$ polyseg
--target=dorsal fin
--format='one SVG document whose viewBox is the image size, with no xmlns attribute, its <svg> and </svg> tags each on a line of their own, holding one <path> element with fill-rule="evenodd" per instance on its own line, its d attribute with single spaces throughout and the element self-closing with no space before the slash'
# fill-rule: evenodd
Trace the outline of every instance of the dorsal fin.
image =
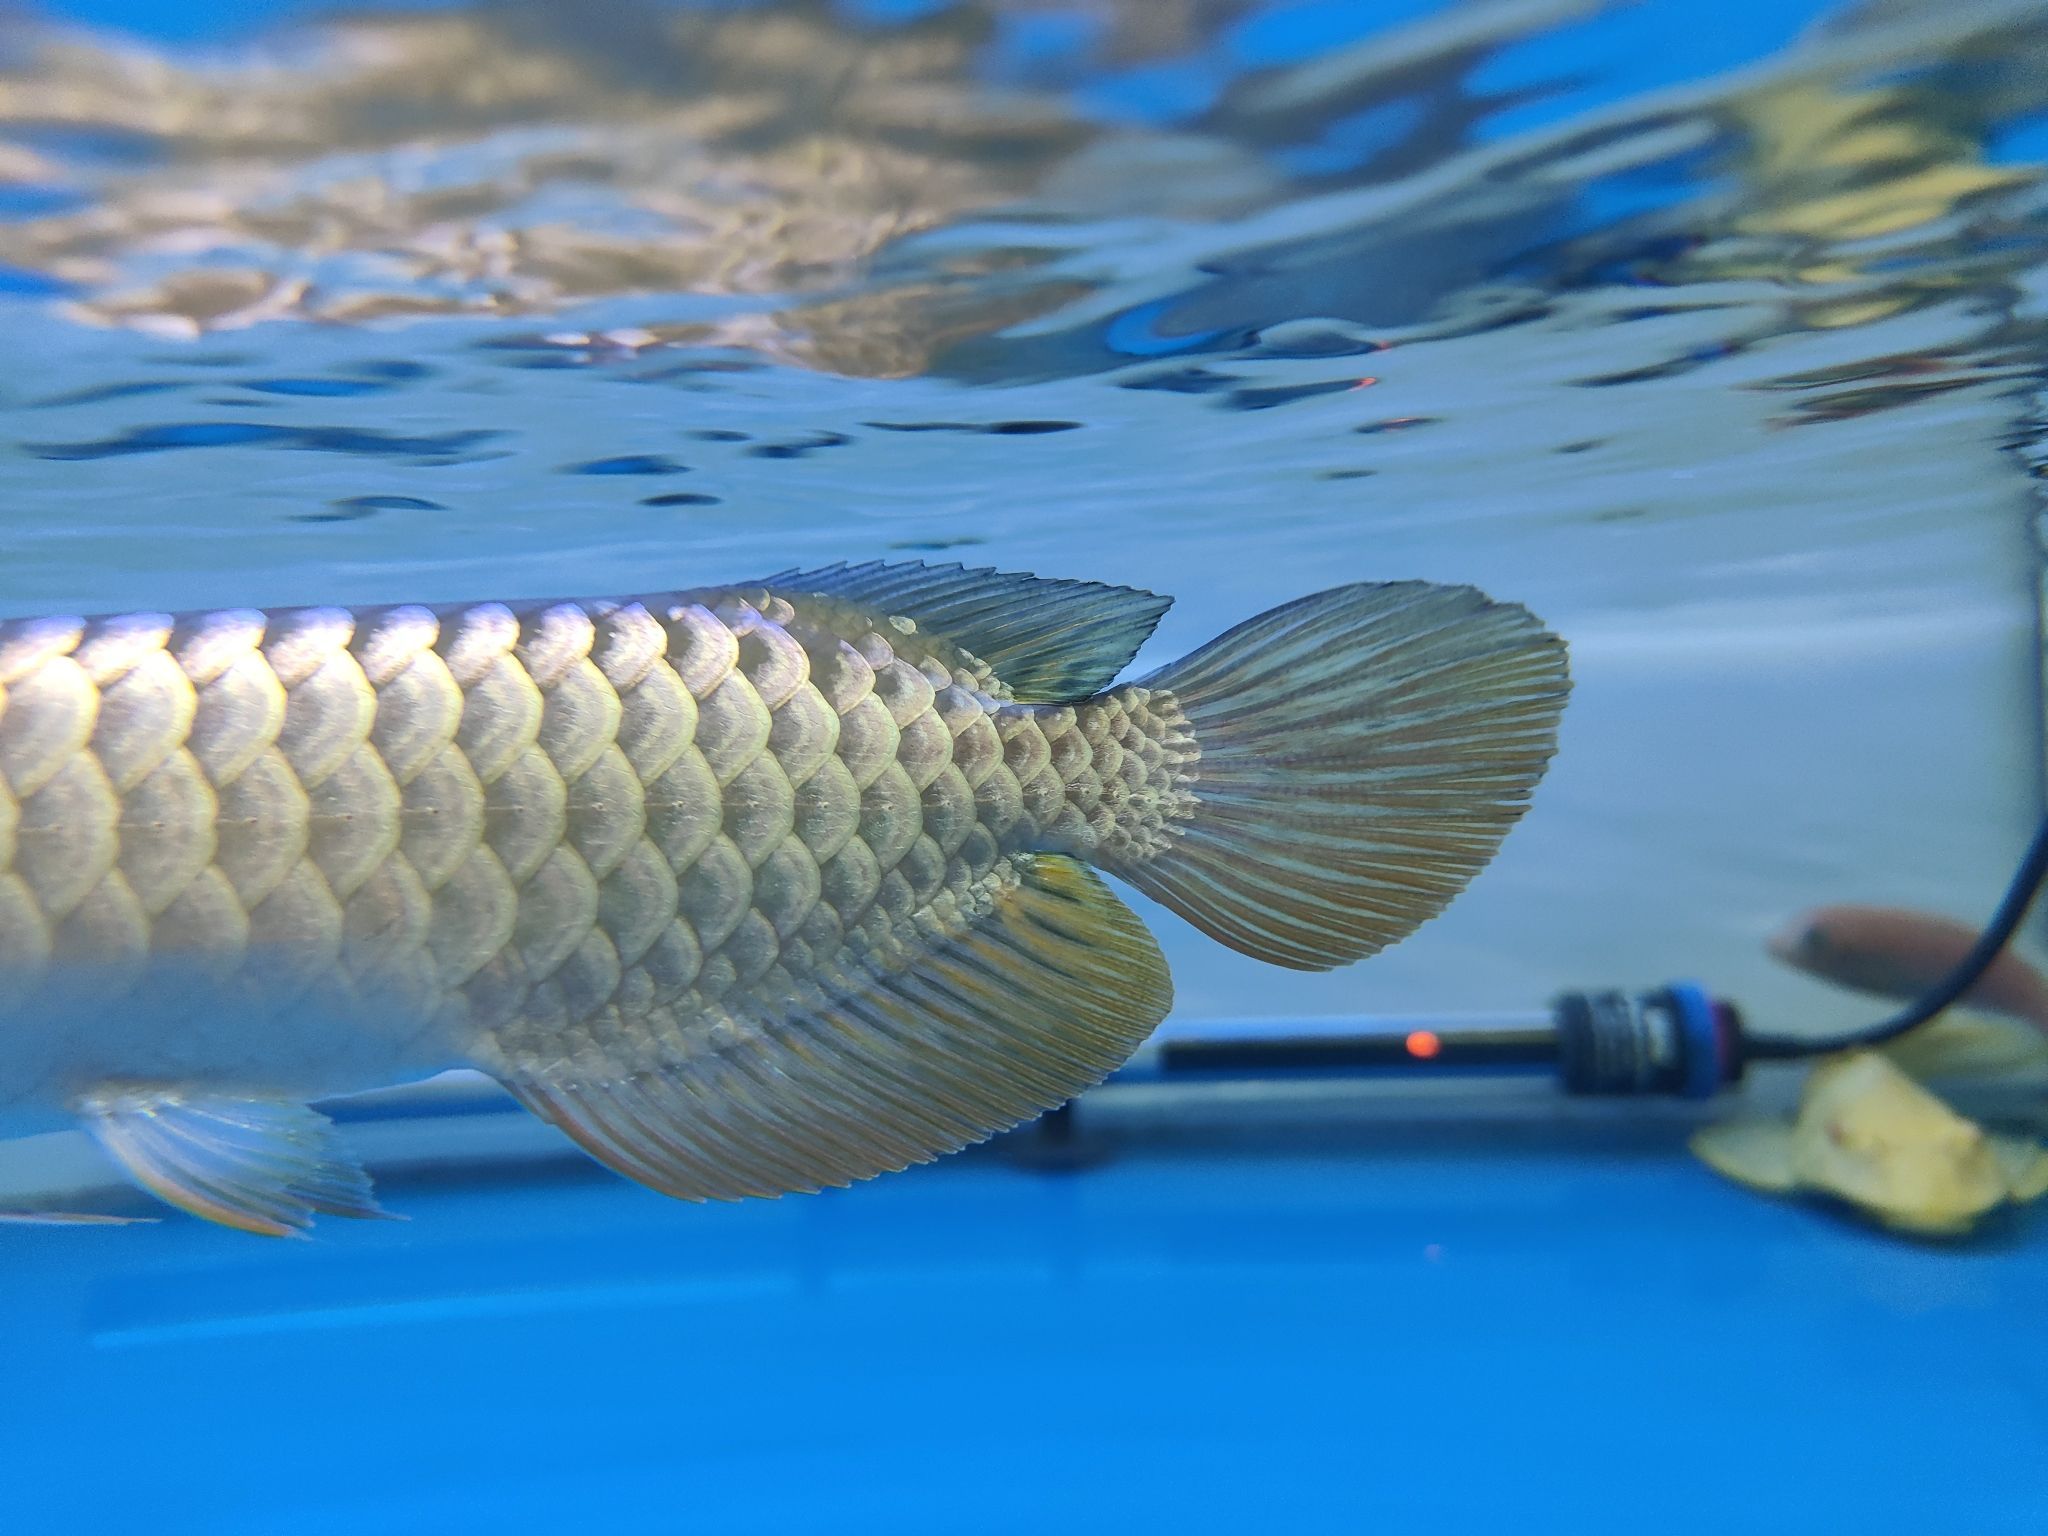
<svg viewBox="0 0 2048 1536">
<path fill-rule="evenodd" d="M 815 593 L 886 615 L 905 617 L 981 659 L 1020 702 L 1071 702 L 1096 693 L 1113 681 L 1149 636 L 1173 599 L 1131 588 L 948 565 L 874 562 L 779 573 L 762 584 L 790 596 Z"/>
</svg>

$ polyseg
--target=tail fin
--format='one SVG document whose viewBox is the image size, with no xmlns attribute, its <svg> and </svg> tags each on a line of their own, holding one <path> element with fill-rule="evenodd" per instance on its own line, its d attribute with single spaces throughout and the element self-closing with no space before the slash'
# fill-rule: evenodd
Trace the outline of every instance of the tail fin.
<svg viewBox="0 0 2048 1536">
<path fill-rule="evenodd" d="M 1523 607 L 1493 602 L 1473 588 L 1414 583 L 1350 585 L 1305 598 L 1252 619 L 1136 686 L 1172 694 L 1197 755 L 1185 773 L 1192 800 L 1156 855 L 1107 866 L 1220 941 L 1260 959 L 1298 969 L 1325 969 L 1362 958 L 1398 941 L 1443 908 L 1489 860 L 1522 812 L 1554 751 L 1557 725 L 1569 688 L 1565 646 Z"/>
</svg>

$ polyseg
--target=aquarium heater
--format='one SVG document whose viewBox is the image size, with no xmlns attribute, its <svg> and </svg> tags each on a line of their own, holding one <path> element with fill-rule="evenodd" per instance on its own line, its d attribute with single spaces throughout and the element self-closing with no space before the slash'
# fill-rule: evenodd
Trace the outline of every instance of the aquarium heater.
<svg viewBox="0 0 2048 1536">
<path fill-rule="evenodd" d="M 1547 1008 L 1520 1012 L 1340 1019 L 1327 1021 L 1168 1023 L 1111 1081 L 1116 1082 L 1185 1082 L 1412 1073 L 1523 1074 L 1552 1077 L 1568 1093 L 1594 1095 L 1667 1095 L 1705 1099 L 1740 1079 L 1746 1057 L 1740 1013 L 1693 982 L 1679 982 L 1636 995 L 1616 990 L 1566 993 Z"/>
<path fill-rule="evenodd" d="M 1290 1025 L 1213 1023 L 1164 1026 L 1111 1081 L 1181 1082 L 1379 1074 L 1394 1070 L 1481 1073 L 1527 1073 L 1551 1077 L 1568 1093 L 1584 1095 L 1664 1095 L 1703 1100 L 1740 1081 L 1750 1061 L 1799 1059 L 1885 1044 L 1910 1032 L 1965 997 L 2013 937 L 2048 878 L 2048 819 L 2043 819 L 1989 923 L 1965 957 L 1903 1010 L 1867 1026 L 1828 1036 L 1747 1033 L 1739 1010 L 1690 981 L 1636 994 L 1615 990 L 1565 993 L 1545 1009 L 1516 1013 L 1338 1020 Z"/>
</svg>

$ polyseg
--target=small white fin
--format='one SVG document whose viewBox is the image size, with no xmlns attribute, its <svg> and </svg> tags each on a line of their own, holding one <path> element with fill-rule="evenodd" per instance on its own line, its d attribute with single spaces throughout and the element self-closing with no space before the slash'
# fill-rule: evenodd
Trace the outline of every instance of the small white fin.
<svg viewBox="0 0 2048 1536">
<path fill-rule="evenodd" d="M 613 1170 L 678 1198 L 727 1200 L 841 1186 L 959 1149 L 1062 1103 L 1121 1064 L 1166 1015 L 1172 993 L 1164 962 L 1147 930 L 1093 873 L 1067 857 L 1040 856 L 1018 860 L 1016 878 L 984 916 L 901 958 L 901 970 L 848 977 L 836 995 L 783 1015 L 727 1018 L 703 1046 L 678 1059 L 573 1060 L 551 1069 L 504 1073 L 514 1094 Z M 634 1053 L 655 1043 L 633 1039 L 612 1047 Z"/>
<path fill-rule="evenodd" d="M 1020 702 L 1069 703 L 1107 687 L 1143 644 L 1173 600 L 1137 589 L 950 565 L 876 562 L 779 573 L 762 584 L 791 598 L 813 593 L 889 616 L 902 616 L 982 660 Z"/>
<path fill-rule="evenodd" d="M 216 1095 L 169 1087 L 109 1086 L 82 1096 L 75 1106 L 83 1124 L 107 1153 L 144 1188 L 187 1212 L 240 1230 L 276 1236 L 302 1235 L 316 1212 L 360 1218 L 386 1217 L 375 1201 L 367 1175 L 324 1115 L 300 1103 Z"/>
<path fill-rule="evenodd" d="M 1790 1193 L 1801 1186 L 1795 1167 L 1793 1129 L 1789 1121 L 1762 1119 L 1737 1119 L 1709 1125 L 1696 1132 L 1689 1143 L 1691 1150 L 1714 1170 L 1737 1183 L 1768 1193 Z"/>
<path fill-rule="evenodd" d="M 146 1216 L 130 1216 L 107 1214 L 24 1209 L 0 1209 L 0 1225 L 75 1226 L 109 1226 L 154 1223 L 160 1218 Z"/>
</svg>

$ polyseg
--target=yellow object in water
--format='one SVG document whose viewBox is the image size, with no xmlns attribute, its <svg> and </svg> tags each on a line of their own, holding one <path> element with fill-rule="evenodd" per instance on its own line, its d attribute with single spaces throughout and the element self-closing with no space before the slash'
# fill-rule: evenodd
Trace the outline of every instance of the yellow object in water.
<svg viewBox="0 0 2048 1536">
<path fill-rule="evenodd" d="M 2009 1202 L 2028 1202 L 2048 1192 L 2048 1153 L 2030 1138 L 1993 1135 L 1961 1116 L 1878 1051 L 1860 1050 L 1832 1057 L 1815 1068 L 1807 1081 L 1796 1118 L 1734 1120 L 1706 1127 L 1692 1137 L 1691 1149 L 1717 1172 L 1749 1187 L 1773 1193 L 1814 1192 L 1836 1196 L 1894 1230 L 1929 1236 L 1962 1235 L 1989 1211 Z"/>
</svg>

